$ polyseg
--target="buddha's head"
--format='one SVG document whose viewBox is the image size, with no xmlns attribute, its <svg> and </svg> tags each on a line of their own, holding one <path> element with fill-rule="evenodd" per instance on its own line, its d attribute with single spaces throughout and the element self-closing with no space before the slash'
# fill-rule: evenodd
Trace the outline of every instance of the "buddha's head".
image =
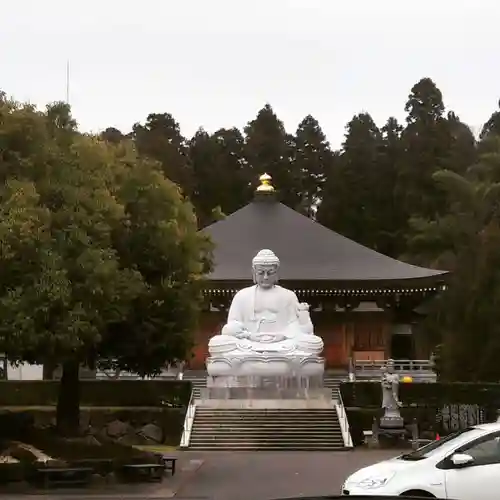
<svg viewBox="0 0 500 500">
<path fill-rule="evenodd" d="M 278 281 L 278 273 L 280 262 L 277 256 L 271 250 L 263 249 L 255 256 L 252 262 L 253 278 L 255 284 L 262 288 L 267 289 L 272 288 Z"/>
</svg>

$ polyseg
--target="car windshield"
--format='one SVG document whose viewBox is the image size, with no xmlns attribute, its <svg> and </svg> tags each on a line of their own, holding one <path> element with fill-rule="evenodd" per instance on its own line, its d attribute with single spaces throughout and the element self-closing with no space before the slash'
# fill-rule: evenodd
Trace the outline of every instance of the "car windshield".
<svg viewBox="0 0 500 500">
<path fill-rule="evenodd" d="M 470 427 L 450 434 L 447 436 L 432 442 L 412 452 L 400 456 L 399 459 L 413 461 L 421 460 L 427 458 L 435 452 L 440 450 L 444 447 L 451 447 L 458 441 L 462 442 L 465 438 L 467 439 L 471 434 L 479 432 L 475 427 Z"/>
</svg>

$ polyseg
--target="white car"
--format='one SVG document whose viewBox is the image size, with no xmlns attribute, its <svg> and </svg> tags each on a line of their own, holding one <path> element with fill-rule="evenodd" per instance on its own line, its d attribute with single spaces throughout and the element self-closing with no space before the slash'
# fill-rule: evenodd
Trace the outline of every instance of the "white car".
<svg viewBox="0 0 500 500">
<path fill-rule="evenodd" d="M 474 426 L 457 432 L 439 440 L 434 441 L 416 450 L 362 469 L 349 476 L 342 487 L 342 495 L 392 495 L 397 496 L 404 495 L 428 498 L 439 498 L 455 500 L 500 500 L 500 422 Z"/>
</svg>

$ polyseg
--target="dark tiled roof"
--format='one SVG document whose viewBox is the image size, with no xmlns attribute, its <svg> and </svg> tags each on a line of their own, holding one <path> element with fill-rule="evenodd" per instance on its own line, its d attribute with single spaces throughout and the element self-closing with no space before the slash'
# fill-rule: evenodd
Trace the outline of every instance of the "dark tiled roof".
<svg viewBox="0 0 500 500">
<path fill-rule="evenodd" d="M 251 279 L 251 261 L 258 251 L 265 248 L 271 249 L 280 259 L 280 279 L 292 281 L 387 281 L 438 277 L 446 272 L 413 266 L 391 258 L 365 247 L 334 232 L 280 203 L 269 201 L 254 201 L 226 218 L 207 227 L 202 231 L 211 237 L 215 245 L 214 256 L 214 271 L 207 277 L 213 281 L 237 281 Z"/>
</svg>

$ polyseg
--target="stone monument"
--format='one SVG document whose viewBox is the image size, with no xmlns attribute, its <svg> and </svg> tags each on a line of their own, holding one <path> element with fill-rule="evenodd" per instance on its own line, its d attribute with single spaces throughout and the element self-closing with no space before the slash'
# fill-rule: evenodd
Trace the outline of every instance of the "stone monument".
<svg viewBox="0 0 500 500">
<path fill-rule="evenodd" d="M 277 380 L 304 379 L 316 378 L 322 380 L 324 368 L 324 360 L 320 355 L 324 347 L 322 339 L 314 334 L 308 304 L 299 302 L 295 292 L 278 285 L 279 258 L 270 250 L 265 249 L 258 252 L 252 262 L 253 277 L 254 285 L 240 290 L 233 298 L 229 311 L 227 321 L 221 332 L 210 339 L 208 347 L 209 353 L 206 363 L 209 379 L 223 381 L 222 385 L 228 386 L 249 385 L 245 383 L 238 384 L 238 380 L 261 380 L 265 378 Z"/>
<path fill-rule="evenodd" d="M 380 429 L 392 429 L 396 430 L 404 428 L 404 422 L 400 412 L 401 403 L 399 400 L 399 378 L 398 374 L 394 372 L 394 361 L 389 358 L 382 372 L 381 382 L 382 394 L 382 409 L 384 410 L 384 414 L 380 420 Z"/>
</svg>

